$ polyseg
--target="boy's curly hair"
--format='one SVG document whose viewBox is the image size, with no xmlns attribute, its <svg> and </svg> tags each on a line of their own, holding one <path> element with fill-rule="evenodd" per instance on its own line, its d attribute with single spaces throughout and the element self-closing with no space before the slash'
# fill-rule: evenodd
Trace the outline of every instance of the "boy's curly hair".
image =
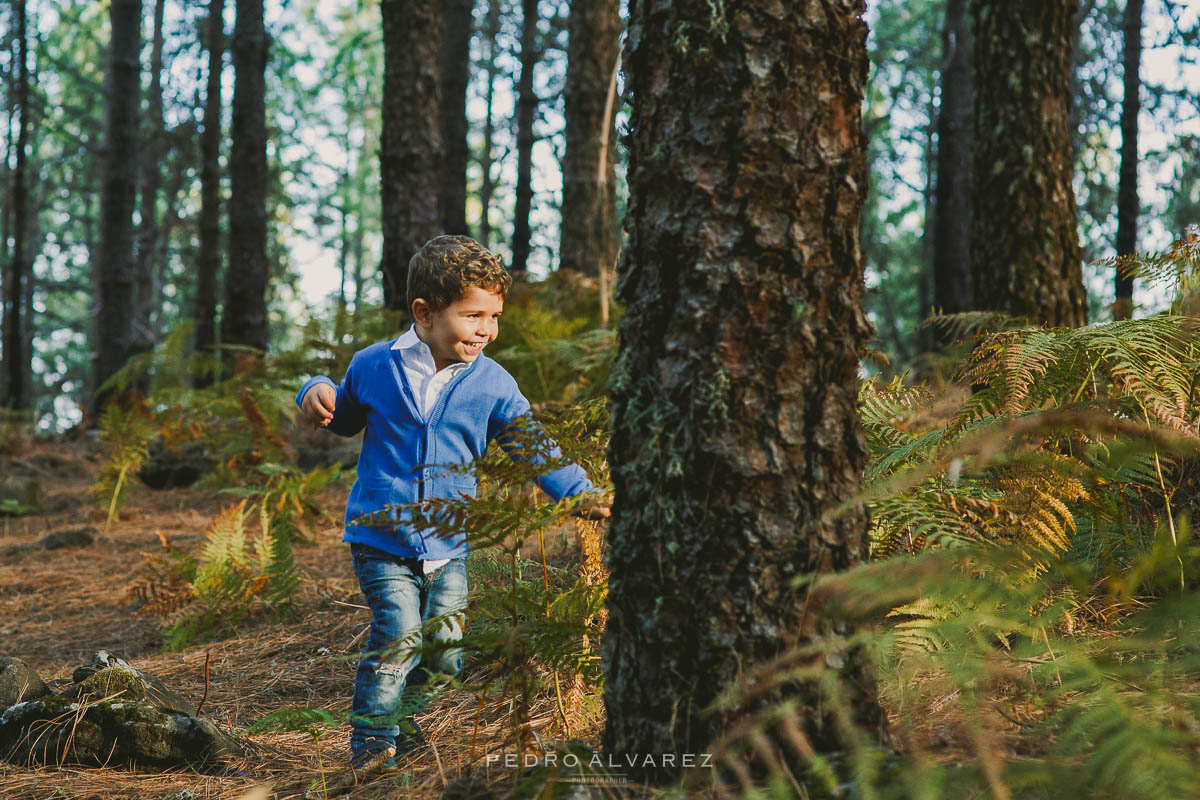
<svg viewBox="0 0 1200 800">
<path fill-rule="evenodd" d="M 499 258 L 470 237 L 458 235 L 439 235 L 425 243 L 409 261 L 407 288 L 408 305 L 418 298 L 424 299 L 434 312 L 443 309 L 462 297 L 469 287 L 476 286 L 503 296 L 511 287 L 512 279 Z"/>
</svg>

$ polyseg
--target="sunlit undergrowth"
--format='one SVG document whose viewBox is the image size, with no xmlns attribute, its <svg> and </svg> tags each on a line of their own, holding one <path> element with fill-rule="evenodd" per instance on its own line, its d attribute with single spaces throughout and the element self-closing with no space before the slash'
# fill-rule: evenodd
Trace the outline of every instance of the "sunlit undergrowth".
<svg viewBox="0 0 1200 800">
<path fill-rule="evenodd" d="M 730 782 L 729 792 L 786 797 L 1176 797 L 1197 795 L 1200 773 L 1190 766 L 1200 748 L 1200 685 L 1193 676 L 1200 665 L 1200 553 L 1190 528 L 1200 497 L 1199 324 L 1189 310 L 1197 273 L 1194 240 L 1184 239 L 1168 254 L 1124 265 L 1174 282 L 1180 296 L 1168 314 L 1078 329 L 1047 329 L 1002 323 L 995 315 L 953 320 L 967 333 L 951 384 L 936 387 L 872 379 L 861 385 L 861 413 L 871 452 L 862 501 L 871 507 L 873 563 L 810 583 L 819 603 L 861 623 L 841 637 L 805 643 L 747 678 L 758 692 L 781 680 L 811 680 L 833 707 L 841 696 L 830 665 L 855 646 L 873 654 L 880 697 L 891 718 L 889 741 L 879 748 L 868 731 L 843 730 L 844 754 L 819 758 L 799 746 L 788 760 L 807 764 L 807 773 L 756 787 Z M 563 461 L 511 457 L 496 447 L 473 468 L 481 487 L 476 501 L 429 501 L 415 511 L 432 532 L 471 531 L 473 597 L 466 640 L 468 671 L 444 682 L 482 697 L 512 699 L 511 739 L 520 748 L 533 747 L 530 708 L 551 696 L 564 739 L 598 719 L 602 679 L 598 655 L 606 583 L 595 526 L 578 538 L 583 568 L 542 558 L 546 538 L 561 536 L 575 503 L 553 503 L 534 489 L 538 474 L 570 460 L 580 463 L 605 487 L 607 412 L 600 392 L 614 340 L 579 313 L 531 297 L 511 305 L 503 326 L 517 326 L 493 352 L 543 404 L 540 425 L 514 432 L 506 444 L 519 456 L 545 455 L 545 432 L 563 445 Z M 288 510 L 295 529 L 319 511 L 302 501 L 336 478 L 286 467 L 289 444 L 278 426 L 291 415 L 298 377 L 322 370 L 337 379 L 355 348 L 396 333 L 364 316 L 361 332 L 337 316 L 329 327 L 310 323 L 303 344 L 207 390 L 186 390 L 166 372 L 152 381 L 149 405 L 165 442 L 203 439 L 220 457 L 213 486 L 233 487 L 272 514 Z M 760 731 L 793 729 L 803 708 L 775 708 L 718 744 L 717 754 L 732 760 L 762 758 Z M 733 702 L 746 686 L 736 685 L 722 702 Z"/>
</svg>

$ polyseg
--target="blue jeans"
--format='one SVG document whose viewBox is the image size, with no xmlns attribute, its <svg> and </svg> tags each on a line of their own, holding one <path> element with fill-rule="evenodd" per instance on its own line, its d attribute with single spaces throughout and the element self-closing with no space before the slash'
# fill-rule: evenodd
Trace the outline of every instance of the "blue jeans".
<svg viewBox="0 0 1200 800">
<path fill-rule="evenodd" d="M 467 579 L 465 558 L 453 559 L 427 576 L 422 575 L 419 560 L 398 557 L 368 546 L 351 543 L 354 568 L 371 613 L 370 635 L 356 675 L 351 717 L 351 752 L 356 753 L 368 739 L 384 739 L 393 743 L 400 731 L 399 722 L 417 711 L 429 701 L 429 693 L 424 686 L 430 673 L 458 674 L 462 666 L 462 649 L 446 646 L 462 639 L 463 612 L 467 603 Z M 418 669 L 423 649 L 426 653 L 424 665 Z"/>
</svg>

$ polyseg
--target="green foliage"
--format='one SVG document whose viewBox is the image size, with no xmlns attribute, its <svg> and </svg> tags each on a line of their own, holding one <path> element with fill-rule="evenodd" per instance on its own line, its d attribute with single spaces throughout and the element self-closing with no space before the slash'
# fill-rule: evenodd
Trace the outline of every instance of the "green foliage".
<svg viewBox="0 0 1200 800">
<path fill-rule="evenodd" d="M 102 412 L 100 422 L 100 447 L 104 460 L 99 482 L 93 488 L 94 493 L 106 504 L 108 525 L 117 519 L 120 507 L 127 497 L 126 490 L 137 481 L 136 475 L 148 455 L 147 446 L 154 432 L 153 419 L 136 396 L 131 399 L 128 410 L 116 402 L 109 403 Z"/>
<path fill-rule="evenodd" d="M 196 568 L 189 590 L 190 597 L 183 613 L 168 630 L 168 649 L 180 649 L 197 640 L 205 640 L 224 630 L 234 630 L 254 609 L 266 609 L 277 617 L 290 605 L 292 595 L 302 580 L 294 565 L 290 540 L 285 531 L 273 529 L 262 504 L 248 510 L 244 500 L 220 513 L 206 533 L 206 540 L 196 561 Z M 252 537 L 246 526 L 253 509 L 259 511 L 259 533 Z"/>
<path fill-rule="evenodd" d="M 1194 300 L 1194 295 L 1200 291 L 1200 227 L 1192 223 L 1180 238 L 1174 241 L 1165 253 L 1144 253 L 1103 259 L 1098 262 L 1101 266 L 1114 267 L 1123 274 L 1141 282 L 1149 288 L 1165 287 L 1177 290 L 1171 311 L 1179 314 L 1184 306 Z"/>
<path fill-rule="evenodd" d="M 517 286 L 507 298 L 499 336 L 488 352 L 511 373 L 533 404 L 548 402 L 573 402 L 601 398 L 616 352 L 616 331 L 599 325 L 599 295 L 596 287 L 580 283 L 568 273 L 555 273 L 542 284 Z"/>
<path fill-rule="evenodd" d="M 22 516 L 36 512 L 39 509 L 35 506 L 21 504 L 19 500 L 12 498 L 4 498 L 0 503 L 0 516 Z"/>
<path fill-rule="evenodd" d="M 341 717 L 326 709 L 296 706 L 279 709 L 264 716 L 249 727 L 246 733 L 255 734 L 273 731 L 294 732 L 305 732 L 317 738 L 325 730 L 337 727 L 342 721 Z"/>
<path fill-rule="evenodd" d="M 256 466 L 256 471 L 268 477 L 265 486 L 232 487 L 223 491 L 245 496 L 258 505 L 264 522 L 276 535 L 285 536 L 292 541 L 315 542 L 317 523 L 332 521 L 329 512 L 320 502 L 319 494 L 331 485 L 342 480 L 343 468 L 339 463 L 306 471 L 294 466 L 267 463 Z"/>
</svg>

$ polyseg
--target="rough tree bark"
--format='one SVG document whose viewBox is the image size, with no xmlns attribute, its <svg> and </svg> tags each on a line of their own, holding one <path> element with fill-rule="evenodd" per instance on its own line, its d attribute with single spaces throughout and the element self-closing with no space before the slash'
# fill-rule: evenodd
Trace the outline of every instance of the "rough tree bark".
<svg viewBox="0 0 1200 800">
<path fill-rule="evenodd" d="M 565 128 L 566 148 L 562 164 L 563 192 L 560 249 L 560 268 L 599 277 L 601 269 L 611 268 L 616 254 L 615 230 L 616 200 L 614 169 L 616 98 L 612 89 L 620 36 L 619 0 L 573 0 L 570 8 L 567 70 L 565 92 Z"/>
<path fill-rule="evenodd" d="M 142 185 L 141 190 L 140 219 L 136 242 L 136 265 L 134 339 L 134 352 L 143 352 L 153 349 L 158 337 L 153 318 L 158 304 L 155 283 L 155 271 L 159 258 L 160 228 L 157 211 L 161 180 L 160 166 L 166 137 L 163 110 L 162 72 L 163 68 L 163 24 L 165 0 L 156 0 L 154 7 L 148 102 L 144 141 L 140 147 Z"/>
<path fill-rule="evenodd" d="M 1118 193 L 1118 226 L 1116 240 L 1117 255 L 1131 255 L 1136 252 L 1139 209 L 1138 174 L 1138 117 L 1140 110 L 1140 71 L 1143 0 L 1128 0 L 1123 21 L 1124 45 L 1124 94 L 1121 121 L 1122 138 Z M 1115 298 L 1113 313 L 1115 319 L 1129 319 L 1133 311 L 1133 278 L 1118 272 L 1115 276 Z"/>
<path fill-rule="evenodd" d="M 220 167 L 219 160 L 222 134 L 221 125 L 221 78 L 225 40 L 223 20 L 225 0 L 210 0 L 206 36 L 208 52 L 208 70 L 203 129 L 201 139 L 201 209 L 200 213 L 195 318 L 195 350 L 201 353 L 210 352 L 216 345 L 216 314 L 221 257 L 220 238 Z M 208 386 L 215 376 L 205 372 L 194 377 L 196 387 Z"/>
<path fill-rule="evenodd" d="M 1072 184 L 1074 168 L 1072 136 L 1070 131 L 1072 26 L 1077 0 L 978 0 L 973 4 L 975 76 L 973 177 L 970 259 L 977 308 L 997 310 L 1051 325 L 1078 326 L 1086 323 L 1086 297 L 1083 285 L 1076 202 Z"/>
<path fill-rule="evenodd" d="M 108 391 L 100 392 L 99 387 L 120 369 L 132 353 L 134 331 L 133 320 L 135 274 L 132 213 L 136 197 L 136 171 L 130 167 L 137 163 L 137 125 L 140 96 L 141 0 L 110 0 L 111 40 L 106 80 L 105 151 L 100 197 L 100 245 L 95 267 L 98 274 L 98 301 L 95 319 L 95 345 L 97 353 L 94 363 L 95 391 L 92 410 L 97 413 L 112 394 Z"/>
<path fill-rule="evenodd" d="M 439 193 L 443 177 L 443 150 L 440 133 L 439 69 L 443 19 L 440 3 L 429 0 L 381 0 L 385 60 L 380 159 L 383 247 L 381 268 L 386 308 L 407 311 L 407 277 L 409 260 L 424 243 L 440 232 Z"/>
<path fill-rule="evenodd" d="M 441 50 L 440 77 L 441 106 L 440 113 L 441 135 L 444 152 L 444 167 L 442 189 L 439 200 L 442 233 L 465 235 L 470 233 L 466 218 L 466 174 L 469 157 L 469 148 L 467 140 L 466 95 L 470 72 L 470 42 L 473 30 L 473 0 L 445 0 L 443 14 L 443 38 Z"/>
<path fill-rule="evenodd" d="M 27 378 L 31 353 L 25 347 L 24 326 L 25 297 L 31 270 L 27 237 L 29 232 L 28 216 L 27 157 L 30 128 L 27 9 L 24 0 L 13 3 L 16 65 L 10 107 L 20 109 L 15 148 L 15 164 L 12 171 L 10 191 L 13 246 L 5 280 L 3 347 L 4 365 L 4 407 L 11 409 L 27 409 L 31 404 L 30 387 Z M 4 247 L 8 244 L 6 224 Z"/>
<path fill-rule="evenodd" d="M 606 724 L 604 748 L 619 758 L 642 754 L 630 777 L 658 781 L 672 778 L 681 764 L 646 765 L 645 754 L 698 753 L 737 722 L 737 712 L 703 713 L 707 705 L 742 672 L 778 656 L 802 630 L 806 605 L 790 586 L 798 574 L 844 569 L 867 558 L 867 512 L 860 506 L 834 517 L 828 513 L 859 490 L 867 453 L 856 411 L 859 354 L 871 332 L 863 311 L 863 260 L 857 235 L 867 176 L 860 108 L 868 71 L 862 0 L 747 0 L 721 14 L 708 0 L 632 1 L 626 67 L 633 105 L 630 142 L 630 202 L 617 288 L 626 309 L 620 323 L 620 349 L 611 381 L 613 429 L 609 455 L 615 486 L 614 517 L 609 535 L 610 615 L 604 642 Z M 842 651 L 841 671 L 854 720 L 868 729 L 882 724 L 882 715 L 855 653 Z M 830 712 L 808 685 L 788 690 L 804 708 L 798 723 L 821 753 L 837 747 Z M 782 699 L 776 691 L 742 713 Z"/>
<path fill-rule="evenodd" d="M 540 58 L 537 27 L 538 17 L 538 0 L 522 0 L 521 71 L 517 86 L 516 117 L 517 174 L 515 192 L 514 226 L 511 269 L 518 274 L 527 271 L 527 262 L 531 247 L 531 229 L 530 218 L 533 197 L 532 180 L 532 152 L 536 137 L 533 129 L 538 107 L 538 100 L 533 81 L 535 67 Z"/>
<path fill-rule="evenodd" d="M 970 268 L 970 188 L 972 137 L 972 77 L 971 54 L 972 46 L 967 14 L 967 0 L 947 0 L 943 33 L 943 66 L 941 76 L 941 97 L 938 118 L 938 143 L 936 197 L 937 212 L 934 233 L 934 305 L 947 315 L 972 310 L 974 302 Z M 945 332 L 939 329 L 939 340 L 946 342 Z"/>
<path fill-rule="evenodd" d="M 265 72 L 268 54 L 268 42 L 263 20 L 263 0 L 236 0 L 236 17 L 231 49 L 235 75 L 230 153 L 229 248 L 225 301 L 221 322 L 222 345 L 243 345 L 265 352 L 268 345 L 268 325 L 266 295 L 269 271 L 267 256 L 267 219 L 266 204 L 267 186 Z"/>
</svg>

